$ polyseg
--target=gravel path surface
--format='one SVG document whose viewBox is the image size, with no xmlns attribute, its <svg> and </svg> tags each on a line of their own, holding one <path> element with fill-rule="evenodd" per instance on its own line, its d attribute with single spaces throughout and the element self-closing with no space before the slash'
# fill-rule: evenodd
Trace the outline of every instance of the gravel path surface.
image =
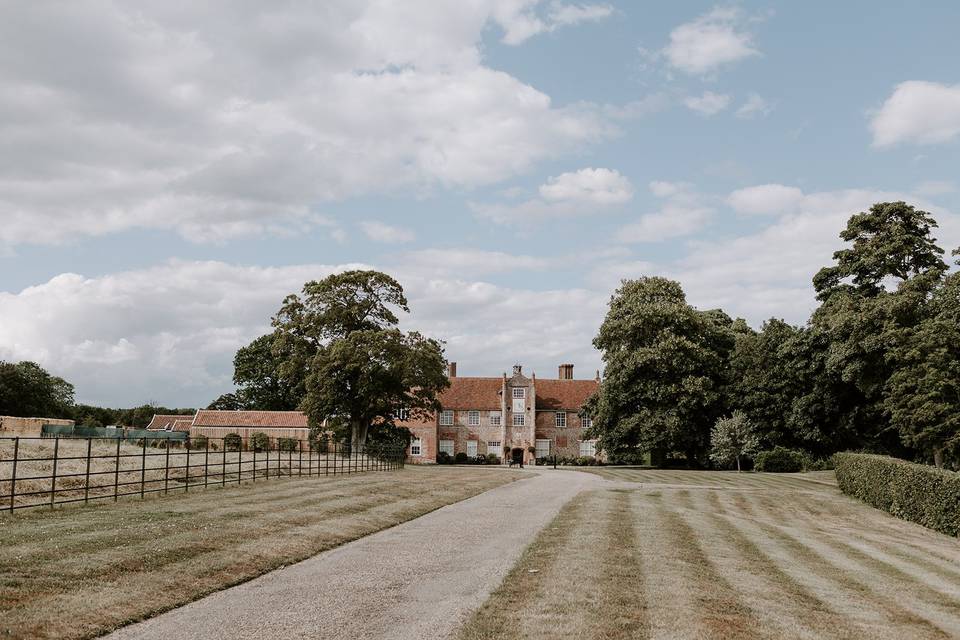
<svg viewBox="0 0 960 640">
<path fill-rule="evenodd" d="M 536 469 L 530 472 L 530 477 L 492 490 L 229 589 L 106 636 L 110 639 L 217 639 L 372 638 L 413 639 L 449 637 L 503 579 L 522 552 L 566 502 L 582 491 L 611 483 L 591 474 Z"/>
</svg>

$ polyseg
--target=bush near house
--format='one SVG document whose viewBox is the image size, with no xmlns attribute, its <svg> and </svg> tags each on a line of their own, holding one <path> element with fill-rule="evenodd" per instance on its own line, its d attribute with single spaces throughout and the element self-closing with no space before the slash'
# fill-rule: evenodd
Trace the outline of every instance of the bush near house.
<svg viewBox="0 0 960 640">
<path fill-rule="evenodd" d="M 448 454 L 448 453 L 444 451 L 440 451 L 437 455 L 437 464 L 453 464 L 453 457 Z"/>
<path fill-rule="evenodd" d="M 249 436 L 248 447 L 256 452 L 267 450 L 269 447 L 269 438 L 266 433 L 260 432 L 255 432 Z"/>
<path fill-rule="evenodd" d="M 242 439 L 240 435 L 235 433 L 231 433 L 224 436 L 223 442 L 225 450 L 230 451 L 240 451 L 242 444 Z"/>
<path fill-rule="evenodd" d="M 501 459 L 494 453 L 488 453 L 486 457 L 487 457 L 487 464 L 497 465 L 501 463 Z"/>
<path fill-rule="evenodd" d="M 765 472 L 786 472 L 790 473 L 803 471 L 805 467 L 806 456 L 803 452 L 797 451 L 783 447 L 778 446 L 771 450 L 763 451 L 758 454 L 755 461 L 755 470 Z"/>
<path fill-rule="evenodd" d="M 951 536 L 960 536 L 960 473 L 953 472 L 880 455 L 849 453 L 839 453 L 834 456 L 836 476 L 841 491 L 902 519 L 910 521 Z"/>
<path fill-rule="evenodd" d="M 278 438 L 278 448 L 280 451 L 289 452 L 296 451 L 297 449 L 298 440 L 294 438 Z"/>
<path fill-rule="evenodd" d="M 468 463 L 469 459 L 468 455 L 464 452 L 457 452 L 454 458 L 455 463 L 459 464 L 463 464 Z"/>
<path fill-rule="evenodd" d="M 202 450 L 207 448 L 208 442 L 208 438 L 202 435 L 198 435 L 191 438 L 187 441 L 189 448 L 196 450 Z"/>
</svg>

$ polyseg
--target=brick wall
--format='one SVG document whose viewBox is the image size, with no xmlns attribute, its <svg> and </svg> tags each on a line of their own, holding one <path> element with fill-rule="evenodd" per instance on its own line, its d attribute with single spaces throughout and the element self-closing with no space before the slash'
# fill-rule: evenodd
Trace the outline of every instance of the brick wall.
<svg viewBox="0 0 960 640">
<path fill-rule="evenodd" d="M 74 426 L 74 420 L 36 417 L 26 417 L 0 416 L 0 437 L 40 437 L 42 433 L 42 425 L 47 424 L 62 426 Z"/>
</svg>

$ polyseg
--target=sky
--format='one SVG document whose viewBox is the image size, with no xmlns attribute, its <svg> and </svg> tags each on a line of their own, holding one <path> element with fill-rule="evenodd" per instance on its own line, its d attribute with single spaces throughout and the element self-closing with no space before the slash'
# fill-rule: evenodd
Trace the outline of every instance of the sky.
<svg viewBox="0 0 960 640">
<path fill-rule="evenodd" d="M 75 384 L 77 401 L 112 406 L 204 406 L 231 387 L 235 350 L 266 331 L 282 299 L 309 281 L 349 268 L 376 268 L 390 273 L 404 285 L 412 308 L 401 324 L 440 339 L 462 375 L 498 375 L 518 362 L 542 377 L 556 377 L 558 363 L 573 362 L 576 377 L 591 377 L 603 364 L 591 342 L 621 279 L 657 275 L 678 279 L 694 307 L 721 309 L 758 327 L 771 316 L 802 325 L 815 305 L 811 276 L 830 261 L 847 218 L 879 201 L 905 200 L 935 215 L 939 242 L 947 251 L 960 246 L 960 48 L 958 3 L 836 2 L 655 3 L 530 0 L 259 2 L 121 1 L 0 2 L 0 361 L 33 360 Z"/>
</svg>

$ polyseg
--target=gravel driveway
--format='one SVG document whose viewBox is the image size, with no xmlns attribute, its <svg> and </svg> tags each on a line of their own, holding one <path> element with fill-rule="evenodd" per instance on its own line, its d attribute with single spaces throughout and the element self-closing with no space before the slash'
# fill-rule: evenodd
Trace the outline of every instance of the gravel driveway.
<svg viewBox="0 0 960 640">
<path fill-rule="evenodd" d="M 229 589 L 106 636 L 111 639 L 190 639 L 397 638 L 446 638 L 456 631 L 463 620 L 497 587 L 526 546 L 566 502 L 581 491 L 610 483 L 592 474 L 535 469 L 524 479 L 492 490 Z"/>
</svg>

